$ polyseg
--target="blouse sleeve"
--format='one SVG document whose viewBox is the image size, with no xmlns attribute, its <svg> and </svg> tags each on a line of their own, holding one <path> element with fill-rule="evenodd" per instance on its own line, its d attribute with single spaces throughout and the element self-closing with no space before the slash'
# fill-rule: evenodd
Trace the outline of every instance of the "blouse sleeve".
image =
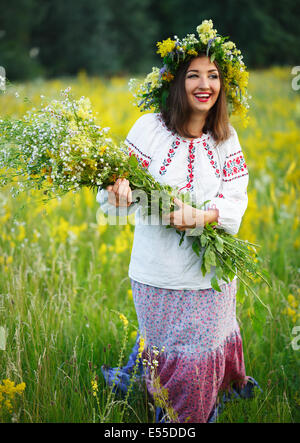
<svg viewBox="0 0 300 443">
<path fill-rule="evenodd" d="M 211 199 L 206 208 L 207 209 L 218 209 L 218 227 L 223 229 L 230 234 L 234 235 L 238 233 L 242 218 L 246 210 L 248 203 L 247 189 L 249 177 L 248 171 L 244 156 L 241 148 L 236 130 L 231 125 L 232 134 L 227 143 L 228 149 L 227 149 L 222 171 L 223 172 L 223 176 L 218 195 Z"/>
<path fill-rule="evenodd" d="M 125 145 L 128 147 L 126 152 L 129 156 L 134 155 L 137 159 L 139 163 L 143 168 L 148 169 L 151 163 L 153 156 L 153 142 L 157 128 L 157 122 L 154 114 L 143 114 L 135 123 L 130 130 L 125 140 Z M 138 201 L 134 202 L 129 206 L 116 207 L 108 202 L 108 191 L 102 187 L 98 187 L 98 192 L 96 198 L 96 200 L 100 205 L 101 210 L 107 215 L 122 216 L 126 216 L 132 214 L 138 209 L 139 205 Z"/>
</svg>

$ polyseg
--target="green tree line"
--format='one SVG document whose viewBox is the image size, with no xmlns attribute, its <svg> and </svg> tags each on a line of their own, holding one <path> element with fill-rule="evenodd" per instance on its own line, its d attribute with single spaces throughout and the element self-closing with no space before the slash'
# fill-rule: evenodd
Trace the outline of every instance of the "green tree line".
<svg viewBox="0 0 300 443">
<path fill-rule="evenodd" d="M 196 33 L 196 27 L 205 19 L 212 19 L 215 27 L 220 34 L 229 36 L 243 53 L 245 62 L 248 68 L 262 68 L 274 65 L 299 65 L 299 40 L 298 25 L 300 17 L 299 0 L 285 0 L 279 3 L 272 0 L 226 0 L 210 2 L 202 0 L 27 0 L 0 0 L 0 65 L 6 69 L 7 77 L 12 80 L 21 80 L 41 76 L 50 77 L 77 74 L 81 69 L 92 75 L 109 75 L 147 72 L 158 62 L 159 57 L 156 53 L 156 42 L 175 35 L 182 37 L 189 33 Z"/>
</svg>

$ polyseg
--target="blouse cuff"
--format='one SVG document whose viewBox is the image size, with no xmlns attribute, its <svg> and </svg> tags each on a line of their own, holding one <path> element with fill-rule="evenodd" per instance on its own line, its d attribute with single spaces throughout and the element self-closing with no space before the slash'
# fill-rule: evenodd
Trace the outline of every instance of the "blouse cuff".
<svg viewBox="0 0 300 443">
<path fill-rule="evenodd" d="M 218 211 L 217 220 L 217 225 L 218 227 L 222 227 L 220 212 L 219 208 L 217 207 L 215 203 L 213 203 L 206 209 L 209 210 L 216 210 Z"/>
<path fill-rule="evenodd" d="M 241 215 L 240 211 L 237 206 L 238 206 L 238 202 L 233 203 L 221 198 L 216 198 L 209 202 L 206 208 L 207 210 L 212 209 L 218 210 L 218 215 L 216 228 L 225 229 L 223 230 L 232 235 L 237 235 L 241 221 Z"/>
</svg>

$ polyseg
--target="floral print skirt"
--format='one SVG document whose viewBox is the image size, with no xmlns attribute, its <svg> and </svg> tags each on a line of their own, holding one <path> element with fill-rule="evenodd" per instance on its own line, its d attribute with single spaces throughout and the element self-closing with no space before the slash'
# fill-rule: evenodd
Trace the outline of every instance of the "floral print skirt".
<svg viewBox="0 0 300 443">
<path fill-rule="evenodd" d="M 240 330 L 236 318 L 236 301 L 237 279 L 221 286 L 222 292 L 218 292 L 212 288 L 197 290 L 179 290 L 159 288 L 138 282 L 130 278 L 139 327 L 139 331 L 145 342 L 143 357 L 146 368 L 146 380 L 148 391 L 154 398 L 158 398 L 162 392 L 178 422 L 202 423 L 207 422 L 216 405 L 217 397 L 220 390 L 230 390 L 231 385 L 241 388 L 247 383 Z"/>
</svg>

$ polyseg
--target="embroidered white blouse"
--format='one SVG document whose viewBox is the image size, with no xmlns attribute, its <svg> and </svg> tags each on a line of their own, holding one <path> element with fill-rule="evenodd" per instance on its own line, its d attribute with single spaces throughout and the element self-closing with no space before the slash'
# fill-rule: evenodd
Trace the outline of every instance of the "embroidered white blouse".
<svg viewBox="0 0 300 443">
<path fill-rule="evenodd" d="M 181 192 L 190 192 L 204 197 L 199 203 L 209 200 L 204 209 L 215 208 L 219 210 L 218 224 L 228 233 L 236 235 L 248 203 L 247 191 L 248 179 L 248 171 L 237 134 L 234 128 L 230 125 L 231 137 L 217 146 L 215 140 L 210 132 L 192 140 L 186 139 L 169 130 L 164 123 L 159 113 L 149 113 L 140 117 L 130 130 L 125 142 L 128 147 L 129 155 L 134 155 L 142 166 L 160 183 L 179 187 Z M 129 215 L 135 211 L 135 223 L 134 238 L 128 275 L 136 281 L 161 288 L 180 289 L 203 289 L 211 287 L 211 279 L 215 274 L 215 267 L 211 267 L 211 272 L 203 276 L 201 270 L 203 249 L 199 258 L 192 249 L 193 236 L 185 235 L 184 242 L 179 246 L 180 237 L 175 229 L 168 229 L 163 224 L 150 224 L 149 219 L 143 212 L 140 203 L 134 202 L 128 207 L 116 207 L 108 203 L 108 191 L 99 187 L 96 199 L 105 214 Z M 218 279 L 219 285 L 226 282 Z"/>
</svg>

